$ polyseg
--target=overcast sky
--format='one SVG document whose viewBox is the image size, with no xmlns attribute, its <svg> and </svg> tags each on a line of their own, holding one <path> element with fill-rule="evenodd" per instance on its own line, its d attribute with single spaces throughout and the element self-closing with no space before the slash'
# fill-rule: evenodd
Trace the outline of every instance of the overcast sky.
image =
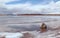
<svg viewBox="0 0 60 38">
<path fill-rule="evenodd" d="M 40 13 L 44 14 L 48 13 L 49 14 L 60 14 L 60 0 L 0 0 L 0 13 L 9 13 L 18 14 L 16 13 L 21 14 L 27 14 L 25 13 L 30 14 L 32 13 L 33 14 L 42 14 Z"/>
</svg>

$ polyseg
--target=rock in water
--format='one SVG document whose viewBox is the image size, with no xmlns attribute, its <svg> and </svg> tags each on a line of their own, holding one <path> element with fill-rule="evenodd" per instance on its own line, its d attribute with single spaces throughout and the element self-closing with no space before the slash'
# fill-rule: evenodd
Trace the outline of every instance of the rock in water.
<svg viewBox="0 0 60 38">
<path fill-rule="evenodd" d="M 24 33 L 22 38 L 33 38 L 33 36 L 29 33 Z"/>
<path fill-rule="evenodd" d="M 47 27 L 45 23 L 42 23 L 41 27 L 40 28 L 41 33 L 42 32 L 46 32 L 47 31 Z"/>
<path fill-rule="evenodd" d="M 0 38 L 5 38 L 5 35 L 1 35 Z"/>
</svg>

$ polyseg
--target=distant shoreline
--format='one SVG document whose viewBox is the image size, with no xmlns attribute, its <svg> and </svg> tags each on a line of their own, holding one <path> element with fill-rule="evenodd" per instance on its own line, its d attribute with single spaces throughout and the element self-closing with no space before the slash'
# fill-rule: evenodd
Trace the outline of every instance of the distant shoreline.
<svg viewBox="0 0 60 38">
<path fill-rule="evenodd" d="M 60 14 L 0 14 L 0 16 L 60 16 Z"/>
<path fill-rule="evenodd" d="M 17 14 L 17 16 L 60 16 L 60 14 Z"/>
</svg>

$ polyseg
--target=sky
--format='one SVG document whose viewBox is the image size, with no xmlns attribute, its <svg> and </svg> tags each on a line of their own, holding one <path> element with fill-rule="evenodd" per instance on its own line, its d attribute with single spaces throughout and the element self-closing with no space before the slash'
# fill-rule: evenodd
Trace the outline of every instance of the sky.
<svg viewBox="0 0 60 38">
<path fill-rule="evenodd" d="M 9 13 L 9 14 L 13 13 L 11 14 L 60 14 L 60 0 L 0 0 L 0 13 L 4 14 L 2 13 L 6 14 Z"/>
</svg>

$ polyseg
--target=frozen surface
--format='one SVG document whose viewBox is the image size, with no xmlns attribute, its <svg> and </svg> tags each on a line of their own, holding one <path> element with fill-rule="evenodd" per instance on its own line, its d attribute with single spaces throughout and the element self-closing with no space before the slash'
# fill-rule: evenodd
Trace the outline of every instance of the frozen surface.
<svg viewBox="0 0 60 38">
<path fill-rule="evenodd" d="M 33 36 L 34 34 L 34 38 L 60 38 L 60 31 L 56 32 L 58 31 L 50 31 L 49 29 L 49 31 L 42 33 L 36 31 L 28 32 L 31 33 Z"/>
<path fill-rule="evenodd" d="M 21 33 L 14 33 L 2 32 L 4 33 L 0 33 L 0 37 L 11 38 L 19 38 L 23 36 Z"/>
<path fill-rule="evenodd" d="M 5 35 L 6 38 L 22 38 L 23 37 L 23 33 L 29 33 L 35 37 L 32 38 L 60 38 L 60 31 L 55 31 L 57 30 L 53 31 L 48 30 L 47 32 L 41 33 L 39 32 L 41 31 L 26 31 L 18 33 L 11 33 L 5 32 L 1 33 L 3 32 L 0 33 L 0 37 L 4 35 Z M 29 37 L 28 36 L 28 38 L 29 38 Z"/>
<path fill-rule="evenodd" d="M 46 23 L 47 26 L 55 28 L 60 26 L 60 16 L 0 16 L 0 32 L 15 32 L 20 31 L 18 32 L 22 31 L 26 31 L 29 30 L 27 31 L 39 30 L 39 28 L 42 22 Z"/>
<path fill-rule="evenodd" d="M 30 16 L 28 17 L 27 15 L 26 17 L 22 16 L 18 17 L 20 16 L 8 16 L 10 17 L 7 16 L 5 17 L 0 17 L 0 36 L 5 36 L 7 38 L 19 38 L 23 37 L 23 33 L 26 33 L 27 32 L 34 36 L 34 38 L 60 38 L 60 16 L 56 17 L 52 16 L 48 17 L 49 16 L 32 16 L 34 17 Z M 42 22 L 44 22 L 48 27 L 48 31 L 43 33 L 41 33 L 38 31 L 37 30 L 40 30 L 40 28 L 39 28 Z M 19 31 L 19 33 L 13 33 L 11 32 L 16 32 Z M 23 30 L 23 31 L 22 32 L 22 30 Z M 29 38 L 29 37 L 28 36 L 28 38 Z M 36 31 L 35 31 L 35 30 L 36 30 Z"/>
</svg>

